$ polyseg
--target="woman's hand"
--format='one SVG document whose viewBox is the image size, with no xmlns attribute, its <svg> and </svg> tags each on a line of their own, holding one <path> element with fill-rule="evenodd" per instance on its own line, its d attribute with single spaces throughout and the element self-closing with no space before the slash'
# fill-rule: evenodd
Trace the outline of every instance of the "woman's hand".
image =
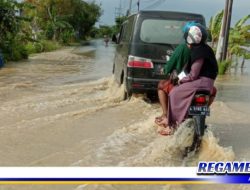
<svg viewBox="0 0 250 190">
<path fill-rule="evenodd" d="M 162 74 L 163 76 L 164 72 L 164 68 L 161 68 L 160 70 L 160 74 Z"/>
<path fill-rule="evenodd" d="M 179 79 L 177 83 L 179 86 L 181 84 L 181 80 Z"/>
<path fill-rule="evenodd" d="M 192 64 L 190 73 L 186 76 L 187 77 L 182 78 L 181 83 L 184 83 L 193 81 L 198 79 L 200 72 L 201 69 L 204 62 L 204 59 L 199 59 L 197 60 Z"/>
</svg>

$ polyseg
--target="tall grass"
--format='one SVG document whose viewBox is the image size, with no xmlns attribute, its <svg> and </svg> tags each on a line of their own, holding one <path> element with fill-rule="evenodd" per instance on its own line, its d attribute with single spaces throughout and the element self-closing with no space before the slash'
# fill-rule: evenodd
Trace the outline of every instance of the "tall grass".
<svg viewBox="0 0 250 190">
<path fill-rule="evenodd" d="M 226 60 L 222 61 L 218 63 L 219 69 L 219 75 L 224 75 L 228 70 L 231 66 L 232 62 L 231 60 Z"/>
<path fill-rule="evenodd" d="M 30 42 L 26 44 L 25 49 L 27 50 L 28 54 L 38 53 L 45 52 L 53 51 L 62 47 L 61 46 L 58 42 L 55 41 L 43 40 L 39 42 Z"/>
</svg>

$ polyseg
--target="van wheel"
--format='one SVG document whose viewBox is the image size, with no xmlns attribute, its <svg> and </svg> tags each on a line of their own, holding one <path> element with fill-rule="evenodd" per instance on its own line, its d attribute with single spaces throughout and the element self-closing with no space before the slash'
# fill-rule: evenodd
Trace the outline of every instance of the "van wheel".
<svg viewBox="0 0 250 190">
<path fill-rule="evenodd" d="M 127 83 L 126 78 L 123 72 L 122 75 L 122 79 L 121 84 L 123 87 L 123 100 L 126 100 L 131 98 L 132 94 L 131 90 L 128 90 L 127 87 Z"/>
<path fill-rule="evenodd" d="M 115 64 L 113 64 L 112 74 L 114 74 L 115 70 Z"/>
<path fill-rule="evenodd" d="M 126 100 L 131 98 L 132 94 L 132 92 L 131 91 L 127 91 L 125 85 L 124 87 L 123 100 Z"/>
</svg>

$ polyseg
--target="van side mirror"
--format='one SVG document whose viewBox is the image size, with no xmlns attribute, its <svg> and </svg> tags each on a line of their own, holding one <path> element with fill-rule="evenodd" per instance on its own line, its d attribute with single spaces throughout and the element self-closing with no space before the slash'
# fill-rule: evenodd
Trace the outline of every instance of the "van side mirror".
<svg viewBox="0 0 250 190">
<path fill-rule="evenodd" d="M 121 35 L 120 34 L 122 33 L 119 33 L 116 35 L 117 37 L 116 43 L 119 44 L 121 40 Z"/>
<path fill-rule="evenodd" d="M 118 35 L 114 34 L 112 36 L 112 42 L 116 43 L 117 45 L 118 41 L 117 36 Z"/>
</svg>

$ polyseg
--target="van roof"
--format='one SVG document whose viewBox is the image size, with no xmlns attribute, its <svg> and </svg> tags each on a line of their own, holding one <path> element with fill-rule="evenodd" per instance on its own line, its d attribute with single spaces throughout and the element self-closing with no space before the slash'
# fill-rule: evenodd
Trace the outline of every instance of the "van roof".
<svg viewBox="0 0 250 190">
<path fill-rule="evenodd" d="M 144 10 L 140 11 L 137 13 L 130 16 L 139 15 L 165 15 L 163 16 L 171 15 L 173 17 L 178 17 L 176 18 L 185 16 L 189 17 L 187 16 L 198 17 L 203 17 L 204 19 L 204 16 L 200 14 L 196 13 L 181 12 L 169 11 L 165 11 L 149 10 Z"/>
</svg>

